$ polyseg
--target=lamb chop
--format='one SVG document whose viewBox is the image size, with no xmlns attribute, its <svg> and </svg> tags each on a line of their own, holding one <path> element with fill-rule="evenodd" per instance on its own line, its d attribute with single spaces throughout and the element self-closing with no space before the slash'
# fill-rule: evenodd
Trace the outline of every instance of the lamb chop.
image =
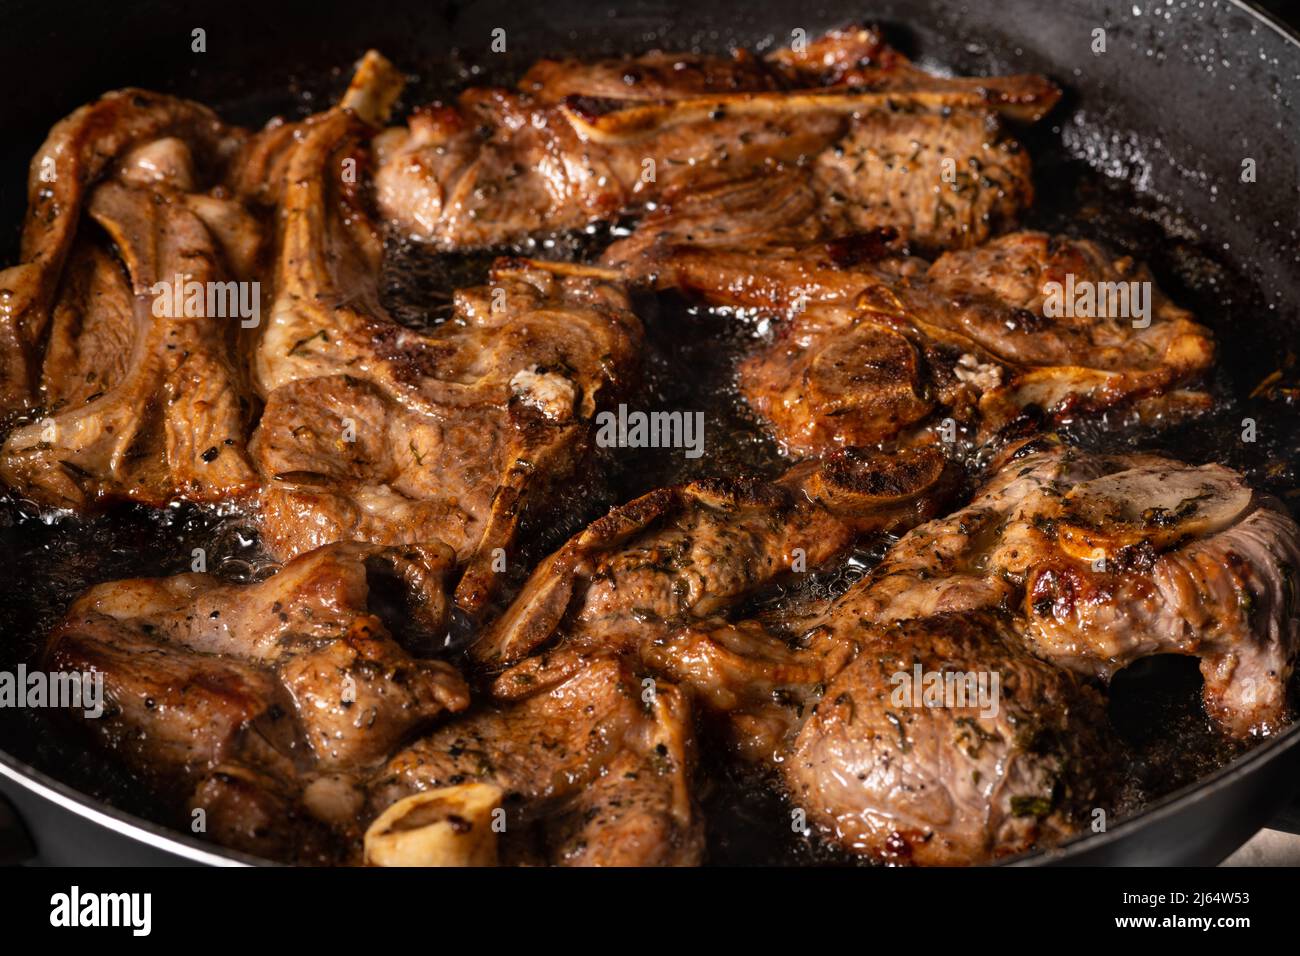
<svg viewBox="0 0 1300 956">
<path fill-rule="evenodd" d="M 309 862 L 651 864 L 700 863 L 703 825 L 693 795 L 695 710 L 726 728 L 741 756 L 774 768 L 812 824 L 846 849 L 888 862 L 977 863 L 1069 837 L 1109 795 L 1111 743 L 1095 685 L 1142 655 L 1174 652 L 1201 658 L 1207 712 L 1232 737 L 1271 734 L 1283 724 L 1300 631 L 1294 594 L 1300 527 L 1230 471 L 1139 455 L 1091 456 L 1039 442 L 1003 452 L 998 473 L 968 508 L 905 534 L 877 571 L 842 595 L 756 611 L 751 598 L 795 572 L 841 559 L 863 536 L 902 533 L 931 518 L 951 487 L 952 467 L 929 442 L 955 424 L 983 443 L 1031 417 L 1058 421 L 1128 405 L 1152 416 L 1204 405 L 1195 385 L 1214 357 L 1210 334 L 1155 290 L 1146 325 L 1114 311 L 1060 316 L 1048 305 L 1053 285 L 1149 283 L 1143 267 L 1088 242 L 1006 231 L 1032 199 L 1029 160 L 1001 123 L 1038 120 L 1059 96 L 1044 78 L 941 79 L 918 70 L 871 31 L 843 31 L 766 57 L 653 54 L 591 63 L 540 61 L 514 91 L 478 88 L 378 136 L 402 85 L 390 63 L 368 53 L 338 107 L 248 136 L 193 104 L 133 91 L 108 96 L 57 126 L 34 167 L 22 262 L 0 280 L 0 412 L 28 415 L 0 453 L 0 476 L 41 503 L 82 509 L 97 499 L 256 498 L 264 544 L 287 564 L 261 584 L 235 586 L 202 574 L 101 584 L 75 603 L 46 648 L 49 669 L 102 674 L 110 708 L 90 726 L 101 743 L 205 824 L 210 838 L 266 857 Z M 741 367 L 741 389 L 793 455 L 814 455 L 774 481 L 712 480 L 659 490 L 614 510 L 540 564 L 515 603 L 470 647 L 491 692 L 472 712 L 461 674 L 432 655 L 454 602 L 481 620 L 522 513 L 580 464 L 594 417 L 635 375 L 642 334 L 624 283 L 678 288 L 780 319 L 779 335 Z M 451 317 L 420 331 L 394 322 L 379 301 L 382 237 L 367 212 L 364 178 L 373 137 L 382 214 L 441 250 L 494 245 L 645 213 L 598 267 L 501 258 L 482 287 L 457 290 Z M 271 320 L 253 332 L 208 315 L 156 315 L 157 287 L 182 276 L 205 284 L 262 279 Z M 992 704 L 893 700 L 899 674 L 997 678 Z"/>
<path fill-rule="evenodd" d="M 265 581 L 250 585 L 230 584 L 203 573 L 110 582 L 91 589 L 76 600 L 49 639 L 44 660 L 51 671 L 95 673 L 105 681 L 105 714 L 84 724 L 100 743 L 160 790 L 191 797 L 191 809 L 204 808 L 212 835 L 235 847 L 275 857 L 329 852 L 322 833 L 356 829 L 355 808 L 326 799 L 332 791 L 354 789 L 366 769 L 387 758 L 397 744 L 431 722 L 469 706 L 469 690 L 455 669 L 441 660 L 414 658 L 394 637 L 389 621 L 410 645 L 427 644 L 445 630 L 448 608 L 444 589 L 455 559 L 446 547 L 389 548 L 360 544 L 336 544 L 297 558 Z M 269 832 L 257 820 L 287 813 Z"/>
<path fill-rule="evenodd" d="M 688 865 L 700 863 L 703 850 L 702 821 L 693 799 L 694 742 L 689 698 L 672 684 L 644 679 L 624 662 L 607 655 L 586 661 L 583 666 L 557 679 L 536 683 L 510 704 L 481 711 L 450 723 L 398 753 L 372 781 L 369 793 L 373 812 L 420 794 L 444 792 L 470 783 L 493 787 L 495 808 L 505 812 L 497 841 L 501 862 L 576 865 Z"/>
<path fill-rule="evenodd" d="M 19 263 L 0 274 L 4 310 L 0 314 L 0 333 L 4 338 L 3 374 L 0 378 L 0 410 L 7 413 L 23 409 L 36 399 L 43 340 L 50 327 L 64 273 L 77 238 L 87 197 L 101 177 L 112 174 L 133 151 L 160 141 L 184 143 L 199 153 L 227 154 L 239 143 L 239 132 L 224 125 L 208 108 L 196 103 L 140 90 L 130 89 L 110 93 L 70 115 L 55 126 L 31 163 L 28 182 L 28 203 Z M 133 164 L 128 160 L 123 171 L 128 172 Z"/>
<path fill-rule="evenodd" d="M 657 490 L 612 510 L 538 565 L 514 604 L 477 639 L 471 653 L 489 665 L 513 664 L 551 640 L 559 630 L 572 642 L 610 650 L 633 647 L 692 617 L 707 618 L 724 611 L 757 590 L 794 571 L 814 570 L 846 551 L 860 535 L 897 533 L 932 515 L 951 484 L 951 473 L 940 455 L 924 448 L 896 457 L 870 456 L 848 449 L 820 461 L 797 464 L 774 483 L 745 479 L 710 479 Z"/>
<path fill-rule="evenodd" d="M 582 670 L 591 658 L 618 652 L 649 672 L 683 687 L 709 712 L 724 716 L 739 749 L 770 756 L 787 725 L 785 711 L 771 712 L 772 695 L 819 684 L 843 664 L 836 647 L 794 651 L 783 638 L 756 624 L 728 625 L 727 616 L 758 591 L 840 559 L 862 538 L 900 532 L 933 513 L 951 489 L 952 470 L 935 449 L 918 449 L 892 457 L 870 456 L 851 449 L 793 467 L 776 482 L 709 480 L 657 491 L 610 512 L 540 564 L 510 608 L 471 647 L 474 658 L 494 667 L 509 665 L 492 683 L 495 697 L 510 701 Z"/>
<path fill-rule="evenodd" d="M 512 547 L 517 520 L 539 488 L 570 473 L 588 437 L 589 425 L 598 408 L 629 381 L 637 366 L 641 328 L 620 285 L 586 275 L 580 267 L 499 260 L 486 286 L 456 292 L 453 316 L 427 333 L 403 327 L 387 315 L 377 293 L 383 241 L 362 207 L 357 185 L 342 174 L 358 156 L 360 138 L 395 95 L 393 68 L 371 57 L 339 106 L 291 129 L 274 125 L 254 140 L 243 160 L 239 188 L 250 202 L 272 204 L 281 226 L 277 240 L 274 304 L 254 357 L 254 380 L 266 406 L 250 447 L 265 482 L 260 515 L 264 541 L 281 560 L 336 540 L 358 539 L 384 544 L 443 540 L 468 567 L 457 589 L 459 603 L 469 612 L 480 609 L 494 586 L 493 562 Z"/>
<path fill-rule="evenodd" d="M 997 614 L 950 614 L 876 627 L 857 625 L 860 654 L 828 684 L 780 766 L 792 802 L 825 837 L 852 852 L 890 863 L 945 865 L 983 863 L 1080 833 L 1094 808 L 1108 805 L 1108 747 L 1105 709 L 1099 693 L 1075 676 L 1027 654 L 1014 628 Z M 960 678 L 966 698 L 927 694 L 916 674 Z M 995 692 L 984 702 L 968 692 L 971 676 Z"/>
<path fill-rule="evenodd" d="M 1060 93 L 1041 76 L 949 81 L 918 71 L 870 30 L 832 33 L 808 46 L 817 53 L 783 51 L 763 62 L 742 53 L 730 59 L 653 53 L 637 58 L 588 64 L 544 60 L 526 75 L 518 92 L 471 88 L 453 105 L 436 104 L 413 114 L 406 129 L 394 129 L 377 138 L 379 206 L 405 233 L 443 248 L 492 246 L 617 218 L 661 198 L 817 160 L 813 181 L 828 207 L 827 217 L 879 221 L 916 217 L 918 240 L 965 242 L 967 229 L 1015 212 L 1028 197 L 1027 161 L 1001 146 L 991 116 L 998 112 L 1033 121 L 1051 109 Z M 864 162 L 892 162 L 899 173 L 859 180 L 854 174 Z M 928 112 L 939 108 L 968 112 L 952 124 Z M 900 187 L 914 196 L 893 213 L 887 208 Z M 951 181 L 940 160 L 953 158 Z M 940 184 L 942 197 L 922 195 Z"/>
<path fill-rule="evenodd" d="M 1054 664 L 1106 680 L 1140 657 L 1173 653 L 1200 657 L 1206 710 L 1225 733 L 1238 737 L 1274 733 L 1288 718 L 1287 687 L 1300 643 L 1292 570 L 1300 566 L 1300 529 L 1278 503 L 1251 491 L 1240 475 L 1218 465 L 1194 467 L 1150 455 L 1097 456 L 1042 441 L 1020 445 L 967 507 L 904 535 L 867 581 L 844 597 L 848 611 L 874 621 L 903 620 L 989 608 L 1003 608 L 1017 614 L 1026 647 Z"/>
<path fill-rule="evenodd" d="M 925 440 L 932 427 L 951 419 L 949 442 L 961 427 L 982 443 L 1027 411 L 1042 411 L 1050 422 L 1129 405 L 1148 417 L 1204 409 L 1209 396 L 1192 388 L 1214 360 L 1212 335 L 1158 291 L 1146 269 L 1127 256 L 1115 256 L 1096 243 L 1030 232 L 1009 234 L 974 249 L 948 252 L 932 264 L 893 254 L 892 233 L 879 232 L 793 248 L 771 247 L 747 252 L 696 244 L 662 248 L 653 268 L 656 284 L 689 290 L 718 305 L 743 307 L 785 318 L 775 340 L 741 365 L 738 384 L 751 405 L 769 422 L 787 451 L 804 455 L 847 444 Z M 1148 290 L 1147 316 L 1125 315 L 1123 299 L 1099 300 L 1091 314 L 1047 314 L 1053 288 L 1125 286 Z"/>
<path fill-rule="evenodd" d="M 730 622 L 703 601 L 682 600 L 693 588 L 628 590 L 639 566 L 649 582 L 664 575 L 652 550 L 630 547 L 593 566 L 581 605 L 565 577 L 551 593 L 537 578 L 502 623 L 503 634 L 528 636 L 532 621 L 565 635 L 557 646 L 525 659 L 498 677 L 493 694 L 506 700 L 573 673 L 596 648 L 632 650 L 640 666 L 689 690 L 705 710 L 723 714 L 739 756 L 777 768 L 795 803 L 826 836 L 851 851 L 891 862 L 980 863 L 1079 833 L 1094 808 L 1112 806 L 1114 741 L 1107 735 L 1104 707 L 1087 677 L 1105 677 L 1143 654 L 1169 652 L 1203 654 L 1208 710 L 1229 733 L 1267 733 L 1285 718 L 1285 688 L 1294 663 L 1297 627 L 1285 576 L 1300 555 L 1300 528 L 1218 466 L 1197 469 L 1149 456 L 1097 457 L 1033 442 L 1007 452 L 1008 461 L 971 506 L 905 534 L 871 575 L 829 603 Z M 989 703 L 896 701 L 897 674 L 912 675 L 998 678 Z M 674 614 L 637 611 L 643 595 L 661 594 Z M 607 613 L 621 601 L 633 614 Z"/>
<path fill-rule="evenodd" d="M 495 582 L 489 566 L 511 548 L 516 522 L 539 484 L 567 475 L 580 455 L 594 412 L 636 369 L 641 330 L 621 287 L 570 266 L 500 261 L 485 287 L 458 292 L 453 317 L 427 334 L 400 326 L 380 306 L 377 286 L 383 244 L 362 205 L 363 141 L 383 119 L 401 89 L 401 79 L 382 56 L 365 57 L 339 107 L 296 124 L 274 123 L 253 138 L 225 127 L 200 106 L 142 93 L 114 94 L 76 114 L 55 130 L 45 152 L 60 158 L 52 190 L 62 203 L 28 225 L 29 263 L 9 272 L 23 298 L 11 312 L 13 332 L 31 355 L 49 329 L 42 389 L 53 416 L 14 430 L 0 458 L 0 476 L 42 504 L 83 509 L 102 497 L 129 497 L 156 505 L 181 496 L 206 502 L 241 497 L 259 489 L 265 543 L 282 560 L 333 541 L 448 542 L 467 566 L 458 594 L 466 610 L 480 609 Z M 159 283 L 210 288 L 231 277 L 254 282 L 262 276 L 263 220 L 275 220 L 269 321 L 243 330 L 236 318 L 158 312 L 157 306 L 189 295 L 157 295 Z M 73 239 L 86 179 L 110 173 L 90 191 L 85 207 L 116 245 L 125 275 L 93 235 Z M 250 421 L 259 397 L 266 405 L 246 453 Z M 223 181 L 206 194 L 195 183 Z M 14 373 L 15 397 L 27 380 Z M 47 208 L 38 193 L 32 210 Z"/>
<path fill-rule="evenodd" d="M 377 138 L 376 194 L 381 212 L 405 234 L 444 249 L 493 247 L 614 219 L 667 188 L 750 173 L 768 162 L 794 162 L 820 151 L 841 134 L 843 119 L 833 111 L 772 111 L 768 117 L 727 116 L 723 110 L 682 124 L 663 117 L 648 120 L 655 128 L 635 133 L 614 131 L 594 142 L 588 128 L 592 122 L 614 123 L 617 112 L 598 119 L 581 112 L 586 101 L 557 106 L 536 105 L 524 95 L 502 90 L 473 88 L 461 94 L 456 106 L 432 105 L 411 115 L 408 129 L 389 130 Z"/>
<path fill-rule="evenodd" d="M 208 501 L 245 494 L 257 481 L 244 447 L 253 408 L 243 370 L 241 316 L 229 311 L 236 282 L 252 280 L 262 239 L 259 227 L 243 209 L 212 184 L 244 136 L 198 104 L 137 90 L 127 90 L 103 97 L 58 123 L 33 161 L 21 263 L 0 275 L 0 330 L 5 358 L 0 377 L 0 411 L 30 413 L 0 449 L 0 477 L 42 505 L 80 509 L 103 497 L 125 497 L 156 504 L 178 496 Z M 189 289 L 220 291 L 221 298 L 200 294 L 195 304 Z"/>
</svg>

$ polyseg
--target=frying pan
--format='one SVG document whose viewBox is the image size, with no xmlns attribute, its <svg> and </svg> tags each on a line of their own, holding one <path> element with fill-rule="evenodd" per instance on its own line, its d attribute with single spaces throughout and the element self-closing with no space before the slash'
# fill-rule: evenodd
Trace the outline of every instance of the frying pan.
<svg viewBox="0 0 1300 956">
<path fill-rule="evenodd" d="M 453 63 L 505 77 L 537 56 L 565 52 L 591 56 L 666 47 L 717 50 L 785 43 L 797 27 L 811 35 L 850 22 L 876 22 L 924 65 L 940 64 L 962 73 L 1044 72 L 1070 90 L 1054 126 L 1039 134 L 1056 140 L 1055 149 L 1158 200 L 1196 240 L 1210 237 L 1227 271 L 1215 287 L 1222 301 L 1241 302 L 1238 284 L 1264 290 L 1238 328 L 1216 326 L 1232 391 L 1243 395 L 1295 340 L 1300 296 L 1294 277 L 1300 226 L 1300 129 L 1293 120 L 1300 97 L 1300 39 L 1257 10 L 1233 0 L 1003 0 L 993 3 L 952 0 L 819 0 L 815 6 L 786 0 L 605 0 L 599 3 L 525 4 L 512 0 L 398 2 L 385 0 L 275 4 L 245 0 L 137 2 L 130 6 L 11 0 L 0 7 L 0 55 L 12 88 L 0 101 L 0 213 L 5 261 L 14 261 L 26 164 L 54 120 L 106 90 L 129 85 L 155 88 L 221 105 L 229 119 L 254 125 L 288 104 L 285 94 L 299 86 L 342 84 L 347 64 L 372 45 L 409 70 L 434 73 Z M 1022 864 L 1214 864 L 1285 808 L 1300 785 L 1300 725 L 1295 725 L 1220 770 L 1108 829 L 1017 861 Z M 44 863 L 246 864 L 259 861 L 178 834 L 96 801 L 28 765 L 33 740 L 0 738 L 0 857 L 20 859 L 36 850 Z M 493 29 L 507 30 L 507 53 L 494 58 L 487 50 Z M 1245 158 L 1255 160 L 1257 182 L 1239 186 Z M 206 53 L 190 49 L 194 29 L 205 30 Z M 1093 52 L 1097 29 L 1105 30 L 1106 53 Z M 1158 258 L 1165 242 L 1157 238 L 1143 256 Z M 1040 193 L 1054 188 L 1039 171 Z"/>
</svg>

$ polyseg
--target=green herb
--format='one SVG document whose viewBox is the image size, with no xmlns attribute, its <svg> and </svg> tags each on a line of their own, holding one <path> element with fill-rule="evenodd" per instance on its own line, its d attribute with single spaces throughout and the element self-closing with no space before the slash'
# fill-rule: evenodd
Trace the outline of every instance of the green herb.
<svg viewBox="0 0 1300 956">
<path fill-rule="evenodd" d="M 1046 816 L 1051 812 L 1052 802 L 1049 797 L 1033 796 L 1016 796 L 1011 798 L 1011 809 L 1014 816 L 1021 817 L 1034 817 L 1041 818 Z"/>
</svg>

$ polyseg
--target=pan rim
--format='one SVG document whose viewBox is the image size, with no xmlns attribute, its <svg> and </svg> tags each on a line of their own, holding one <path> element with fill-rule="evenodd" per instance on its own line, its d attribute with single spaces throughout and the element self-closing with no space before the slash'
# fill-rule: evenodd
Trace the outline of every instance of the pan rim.
<svg viewBox="0 0 1300 956">
<path fill-rule="evenodd" d="M 1285 40 L 1294 46 L 1300 47 L 1300 28 L 1293 28 L 1279 20 L 1269 11 L 1249 0 L 1226 0 L 1229 4 L 1266 25 Z"/>
<path fill-rule="evenodd" d="M 25 763 L 4 750 L 0 750 L 0 776 L 45 801 L 90 823 L 107 828 L 115 834 L 129 838 L 150 848 L 177 856 L 189 862 L 203 865 L 227 867 L 267 866 L 277 865 L 271 861 L 189 837 L 177 830 L 116 808 L 102 799 L 91 796 Z"/>
</svg>

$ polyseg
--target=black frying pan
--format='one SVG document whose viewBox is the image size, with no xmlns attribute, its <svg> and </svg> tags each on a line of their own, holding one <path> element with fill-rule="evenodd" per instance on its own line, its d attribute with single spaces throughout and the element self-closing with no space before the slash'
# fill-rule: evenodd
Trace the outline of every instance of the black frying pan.
<svg viewBox="0 0 1300 956">
<path fill-rule="evenodd" d="M 539 54 L 637 52 L 651 47 L 712 49 L 786 42 L 795 27 L 815 33 L 851 21 L 885 24 L 892 39 L 922 60 L 964 73 L 1045 72 L 1069 88 L 1055 125 L 1033 133 L 1032 150 L 1059 157 L 1037 170 L 1040 195 L 1074 190 L 1077 167 L 1087 166 L 1157 199 L 1176 219 L 1163 228 L 1127 230 L 1119 242 L 1155 264 L 1158 276 L 1218 334 L 1223 366 L 1219 384 L 1227 394 L 1245 396 L 1297 341 L 1300 292 L 1295 279 L 1300 233 L 1300 131 L 1293 120 L 1300 101 L 1300 39 L 1247 5 L 1229 0 L 1002 0 L 998 2 L 823 0 L 816 8 L 789 0 L 604 0 L 598 3 L 524 4 L 514 0 L 277 4 L 244 0 L 139 2 L 130 6 L 11 0 L 0 7 L 0 54 L 11 88 L 0 101 L 0 215 L 3 261 L 13 261 L 23 208 L 26 164 L 54 120 L 108 89 L 130 85 L 155 88 L 217 104 L 231 120 L 257 125 L 274 111 L 294 107 L 288 93 L 301 84 L 326 95 L 342 82 L 338 73 L 367 47 L 377 47 L 406 69 L 435 74 L 454 64 L 482 66 L 487 77 L 505 79 Z M 1300 724 L 1207 777 L 1166 797 L 1107 831 L 1025 859 L 1023 863 L 1208 864 L 1218 862 L 1286 806 L 1300 785 Z M 36 769 L 44 742 L 0 722 L 0 858 L 19 859 L 35 851 L 47 863 L 241 863 L 258 861 L 187 838 L 91 799 Z M 1209 459 L 1239 413 L 1257 413 L 1270 437 L 1251 459 L 1234 463 L 1264 486 L 1294 487 L 1300 420 L 1274 408 L 1235 402 L 1214 423 L 1162 436 L 1163 449 Z M 10 615 L 2 648 L 20 647 L 35 622 Z M 487 53 L 491 31 L 507 29 L 507 55 Z M 1245 187 L 1238 176 L 1244 158 L 1255 160 L 1258 181 Z M 23 582 L 22 570 L 0 561 L 0 582 Z M 205 29 L 207 53 L 191 53 L 191 30 Z M 1093 54 L 1093 30 L 1106 30 L 1107 53 Z M 1102 207 L 1126 200 L 1092 194 Z M 1212 261 L 1195 251 L 1213 241 Z"/>
</svg>

